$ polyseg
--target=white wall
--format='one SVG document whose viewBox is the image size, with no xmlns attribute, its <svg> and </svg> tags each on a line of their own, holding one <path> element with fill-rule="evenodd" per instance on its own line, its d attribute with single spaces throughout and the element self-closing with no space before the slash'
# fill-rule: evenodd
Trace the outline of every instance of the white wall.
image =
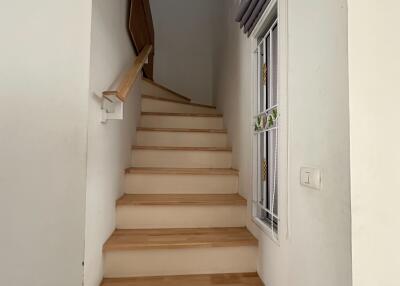
<svg viewBox="0 0 400 286">
<path fill-rule="evenodd" d="M 238 25 L 233 21 L 239 1 L 226 0 L 219 2 L 224 6 L 217 8 L 221 13 L 220 22 L 215 40 L 216 45 L 215 50 L 216 52 L 214 66 L 214 84 L 213 86 L 215 95 L 214 102 L 223 113 L 224 117 L 224 124 L 229 129 L 228 136 L 233 148 L 233 165 L 240 168 L 241 173 L 240 180 L 240 191 L 242 195 L 247 197 L 250 190 L 248 187 L 251 183 L 251 157 L 250 141 L 252 133 L 250 118 L 251 118 L 251 93 L 252 89 L 251 84 L 251 41 L 240 31 Z"/>
<path fill-rule="evenodd" d="M 0 33 L 2 38 L 0 58 L 0 212 L 0 224 L 2 229 L 0 237 L 0 285 L 26 286 L 77 286 L 82 285 L 83 274 L 85 202 L 86 174 L 87 116 L 88 105 L 91 1 L 74 0 L 58 1 L 40 0 L 36 1 L 6 1 L 0 10 Z"/>
<path fill-rule="evenodd" d="M 103 276 L 102 269 L 102 246 L 115 228 L 115 201 L 122 193 L 122 185 L 124 173 L 124 169 L 130 166 L 131 152 L 131 146 L 134 140 L 136 124 L 138 120 L 140 104 L 139 98 L 140 81 L 138 81 L 124 108 L 124 121 L 108 121 L 106 125 L 101 123 L 101 104 L 97 97 L 92 93 L 107 90 L 123 69 L 132 64 L 134 60 L 133 48 L 127 30 L 127 0 L 93 0 L 91 64 L 89 107 L 88 158 L 86 213 L 85 286 L 98 286 Z"/>
<path fill-rule="evenodd" d="M 351 233 L 350 210 L 349 143 L 347 49 L 347 10 L 346 1 L 331 0 L 327 1 L 311 0 L 303 1 L 289 0 L 288 23 L 289 64 L 288 69 L 289 155 L 288 167 L 289 205 L 281 201 L 282 231 L 279 246 L 250 222 L 249 227 L 259 238 L 261 251 L 259 271 L 267 286 L 318 286 L 351 285 Z M 250 42 L 233 21 L 239 1 L 225 0 L 223 10 L 224 14 L 220 32 L 221 38 L 217 47 L 216 80 L 214 85 L 217 106 L 224 114 L 234 151 L 235 165 L 240 171 L 240 192 L 251 199 L 251 183 L 251 67 L 252 51 Z M 315 191 L 300 186 L 299 181 L 300 166 L 308 165 L 320 167 L 323 172 L 323 190 Z M 286 185 L 281 175 L 279 185 Z M 286 116 L 284 109 L 281 116 Z"/>
<path fill-rule="evenodd" d="M 399 165 L 400 159 L 399 115 L 400 99 L 399 93 L 400 41 L 398 29 L 400 25 L 398 14 L 400 7 L 399 1 L 369 1 L 365 6 L 365 1 L 349 0 L 349 60 L 350 82 L 350 105 L 352 204 L 353 286 L 383 285 L 388 286 L 396 286 L 400 284 L 399 274 L 400 264 L 399 248 L 400 234 L 400 217 L 399 213 L 400 189 Z"/>
<path fill-rule="evenodd" d="M 288 3 L 289 9 L 289 92 L 288 96 L 290 125 L 289 130 L 289 184 L 291 233 L 289 255 L 291 276 L 290 285 L 351 285 L 351 219 L 350 196 L 349 145 L 348 63 L 347 52 L 347 0 L 334 0 L 324 1 L 312 0 L 300 2 L 292 0 Z M 319 193 L 299 186 L 299 170 L 302 165 L 319 166 L 323 172 L 323 187 Z"/>
<path fill-rule="evenodd" d="M 216 28 L 215 21 L 215 6 L 218 5 L 215 0 L 150 0 L 151 4 L 155 33 L 155 50 L 154 79 L 159 83 L 164 85 L 173 90 L 191 98 L 196 102 L 208 104 L 212 102 L 213 60 L 213 32 Z"/>
</svg>

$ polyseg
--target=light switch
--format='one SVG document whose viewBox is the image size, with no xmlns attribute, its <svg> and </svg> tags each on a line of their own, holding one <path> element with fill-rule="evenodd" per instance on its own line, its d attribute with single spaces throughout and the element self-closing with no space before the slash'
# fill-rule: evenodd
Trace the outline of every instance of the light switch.
<svg viewBox="0 0 400 286">
<path fill-rule="evenodd" d="M 301 182 L 301 185 L 318 190 L 321 189 L 321 173 L 320 169 L 308 167 L 301 167 L 300 178 Z"/>
</svg>

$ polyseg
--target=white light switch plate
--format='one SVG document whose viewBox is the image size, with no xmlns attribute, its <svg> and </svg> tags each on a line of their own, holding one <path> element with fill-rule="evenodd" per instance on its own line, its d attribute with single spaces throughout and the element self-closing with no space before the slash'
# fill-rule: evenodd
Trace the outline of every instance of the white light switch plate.
<svg viewBox="0 0 400 286">
<path fill-rule="evenodd" d="M 321 189 L 321 170 L 317 168 L 307 167 L 301 167 L 300 174 L 300 182 L 303 186 L 319 190 Z"/>
</svg>

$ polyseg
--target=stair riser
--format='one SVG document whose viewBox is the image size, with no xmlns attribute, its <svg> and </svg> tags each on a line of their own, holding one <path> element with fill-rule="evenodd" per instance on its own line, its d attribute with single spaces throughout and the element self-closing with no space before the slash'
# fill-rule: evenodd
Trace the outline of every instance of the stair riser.
<svg viewBox="0 0 400 286">
<path fill-rule="evenodd" d="M 142 108 L 142 112 L 157 112 L 180 113 L 196 113 L 203 114 L 201 113 L 210 114 L 215 114 L 217 113 L 216 109 L 199 106 L 197 106 L 172 102 L 156 100 L 148 98 L 142 98 L 142 102 L 141 106 Z"/>
<path fill-rule="evenodd" d="M 131 205 L 127 206 L 117 206 L 117 229 L 140 229 L 163 228 L 191 228 L 214 227 L 242 227 L 246 225 L 246 205 L 222 205 L 185 206 L 174 205 L 170 206 L 163 206 L 151 205 L 147 206 L 139 205 Z"/>
<path fill-rule="evenodd" d="M 202 175 L 160 174 L 127 174 L 125 180 L 125 193 L 132 194 L 224 194 L 237 193 L 238 189 L 238 176 L 232 175 Z"/>
<path fill-rule="evenodd" d="M 157 128 L 178 128 L 201 129 L 223 129 L 223 119 L 220 117 L 201 117 L 179 116 L 169 116 L 147 115 L 143 115 L 140 120 L 140 127 Z"/>
<path fill-rule="evenodd" d="M 129 251 L 106 251 L 104 261 L 105 278 L 126 277 L 155 276 L 168 275 L 183 275 L 198 274 L 256 272 L 257 250 L 257 246 L 239 246 L 237 247 L 213 247 L 195 248 L 173 249 L 160 249 Z"/>
<path fill-rule="evenodd" d="M 142 81 L 141 89 L 142 93 L 143 94 L 155 96 L 164 98 L 168 99 L 177 100 L 184 102 L 188 102 L 188 100 L 186 100 L 183 98 L 156 86 L 149 83 L 145 81 Z"/>
<path fill-rule="evenodd" d="M 232 164 L 232 156 L 231 152 L 199 151 L 183 151 L 149 150 L 132 150 L 132 165 L 133 167 L 178 168 L 231 168 Z"/>
<path fill-rule="evenodd" d="M 227 147 L 227 135 L 224 133 L 191 132 L 169 132 L 147 131 L 137 131 L 137 145 L 142 146 L 156 146 L 179 147 Z"/>
</svg>

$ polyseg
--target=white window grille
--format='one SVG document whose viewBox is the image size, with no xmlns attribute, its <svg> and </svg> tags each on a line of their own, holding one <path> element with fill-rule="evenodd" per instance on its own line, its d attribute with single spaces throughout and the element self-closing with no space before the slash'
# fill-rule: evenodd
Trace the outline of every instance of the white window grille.
<svg viewBox="0 0 400 286">
<path fill-rule="evenodd" d="M 257 105 L 257 110 L 258 114 L 254 117 L 254 131 L 257 138 L 257 191 L 253 200 L 253 215 L 255 219 L 269 227 L 274 237 L 278 233 L 279 225 L 278 202 L 278 182 L 277 178 L 278 154 L 279 110 L 277 89 L 278 50 L 278 22 L 276 18 L 266 33 L 258 40 L 257 55 L 257 72 L 258 76 L 257 83 L 258 88 Z"/>
</svg>

